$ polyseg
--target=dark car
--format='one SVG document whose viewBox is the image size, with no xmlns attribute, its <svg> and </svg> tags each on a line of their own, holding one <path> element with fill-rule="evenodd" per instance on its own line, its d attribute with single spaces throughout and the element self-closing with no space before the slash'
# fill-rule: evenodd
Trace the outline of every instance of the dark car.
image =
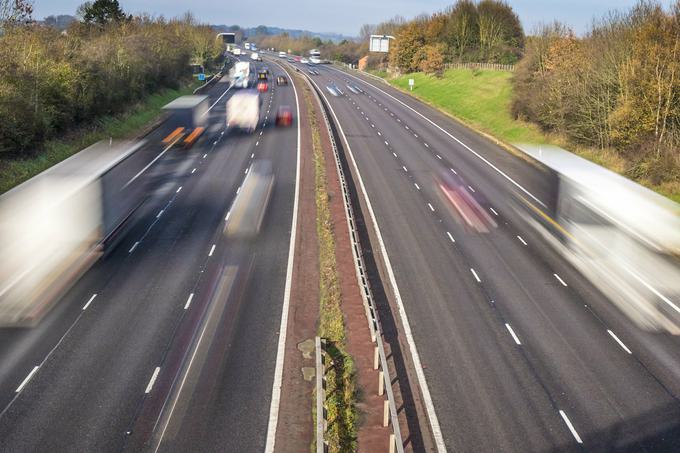
<svg viewBox="0 0 680 453">
<path fill-rule="evenodd" d="M 258 80 L 267 80 L 267 73 L 261 71 L 259 72 L 258 73 Z"/>
<path fill-rule="evenodd" d="M 288 81 L 286 77 L 279 75 L 278 77 L 277 75 L 276 81 L 277 85 L 281 86 L 282 85 L 287 85 L 288 83 Z"/>
</svg>

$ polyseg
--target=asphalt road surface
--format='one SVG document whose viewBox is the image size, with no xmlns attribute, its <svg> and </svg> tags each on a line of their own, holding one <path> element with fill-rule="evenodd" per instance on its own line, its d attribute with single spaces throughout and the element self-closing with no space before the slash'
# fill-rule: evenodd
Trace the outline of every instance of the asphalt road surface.
<svg viewBox="0 0 680 453">
<path fill-rule="evenodd" d="M 431 431 L 442 434 L 438 447 L 453 451 L 677 451 L 680 447 L 680 365 L 680 342 L 670 335 L 641 332 L 527 226 L 513 208 L 516 194 L 539 201 L 551 196 L 547 178 L 538 169 L 444 115 L 377 80 L 317 64 L 318 75 L 309 74 L 307 66 L 298 64 L 324 94 L 346 139 L 361 178 L 378 224 L 405 312 L 422 367 L 423 382 L 431 396 L 424 401 L 436 418 Z M 465 202 L 462 216 L 442 194 L 437 181 L 448 180 L 463 193 L 457 201 Z M 479 229 L 470 228 L 463 218 L 466 210 L 485 219 Z"/>
<path fill-rule="evenodd" d="M 262 96 L 261 124 L 251 135 L 225 133 L 224 105 L 233 92 L 226 76 L 208 90 L 212 107 L 206 134 L 190 151 L 178 147 L 168 150 L 149 171 L 153 192 L 131 221 L 132 226 L 115 249 L 82 277 L 35 329 L 0 329 L 0 451 L 118 451 L 138 448 L 136 442 L 155 436 L 155 418 L 168 396 L 179 366 L 177 359 L 190 342 L 211 300 L 216 299 L 216 277 L 232 275 L 232 283 L 217 333 L 207 341 L 226 341 L 210 348 L 210 360 L 204 364 L 209 373 L 193 364 L 193 373 L 215 377 L 210 387 L 202 381 L 185 401 L 184 407 L 193 420 L 166 434 L 156 446 L 169 451 L 256 451 L 264 449 L 284 291 L 296 179 L 297 128 L 274 128 L 274 116 L 279 105 L 296 106 L 292 87 L 277 87 Z M 237 240 L 223 236 L 224 219 L 252 161 L 266 158 L 274 163 L 275 186 L 259 237 L 252 240 Z M 157 153 L 162 151 L 160 140 L 170 132 L 162 127 L 147 138 Z M 283 71 L 270 65 L 274 77 Z"/>
</svg>

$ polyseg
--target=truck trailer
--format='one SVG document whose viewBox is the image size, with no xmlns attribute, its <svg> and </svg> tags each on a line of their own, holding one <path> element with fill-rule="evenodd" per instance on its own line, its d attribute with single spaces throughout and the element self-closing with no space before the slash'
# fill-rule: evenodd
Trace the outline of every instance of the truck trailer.
<svg viewBox="0 0 680 453">
<path fill-rule="evenodd" d="M 237 92 L 231 96 L 226 105 L 226 125 L 228 130 L 242 130 L 251 133 L 256 129 L 259 122 L 260 106 L 260 98 L 257 90 L 246 90 Z"/>
</svg>

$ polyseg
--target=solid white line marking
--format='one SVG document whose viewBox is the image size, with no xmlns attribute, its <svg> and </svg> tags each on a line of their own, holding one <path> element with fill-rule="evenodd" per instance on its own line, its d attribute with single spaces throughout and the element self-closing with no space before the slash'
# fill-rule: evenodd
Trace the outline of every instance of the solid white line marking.
<svg viewBox="0 0 680 453">
<path fill-rule="evenodd" d="M 517 237 L 523 244 L 523 245 L 527 246 L 527 243 L 526 242 L 521 236 L 517 235 Z"/>
<path fill-rule="evenodd" d="M 191 303 L 194 296 L 194 293 L 192 293 L 189 295 L 184 307 L 184 310 L 187 310 L 189 307 Z"/>
<path fill-rule="evenodd" d="M 164 209 L 161 209 L 157 215 L 156 217 L 157 219 L 159 218 L 163 215 L 164 211 Z"/>
<path fill-rule="evenodd" d="M 615 340 L 628 354 L 632 354 L 632 352 L 612 331 L 608 329 L 607 331 Z"/>
<path fill-rule="evenodd" d="M 499 214 L 491 207 L 489 208 L 492 213 L 496 216 L 499 216 Z"/>
<path fill-rule="evenodd" d="M 404 166 L 401 167 L 403 168 L 405 172 L 408 172 L 407 168 Z"/>
<path fill-rule="evenodd" d="M 248 169 L 247 167 L 244 171 L 244 174 L 247 174 L 248 173 Z"/>
<path fill-rule="evenodd" d="M 559 410 L 559 412 L 561 416 L 571 432 L 575 439 L 576 439 L 577 443 L 581 444 L 583 443 L 579 435 L 575 429 L 567 416 L 563 410 Z"/>
<path fill-rule="evenodd" d="M 295 189 L 288 260 L 286 275 L 286 281 L 284 291 L 284 297 L 282 309 L 274 377 L 272 388 L 272 392 L 267 433 L 267 439 L 265 447 L 265 453 L 273 453 L 275 448 L 276 433 L 278 422 L 282 381 L 283 366 L 285 355 L 285 348 L 287 332 L 289 310 L 295 250 L 298 215 L 299 190 L 300 174 L 301 134 L 300 123 L 298 120 L 297 132 L 296 170 Z M 300 118 L 299 100 L 297 90 L 293 82 L 293 89 L 295 94 L 297 117 Z"/>
<path fill-rule="evenodd" d="M 182 186 L 181 186 L 177 189 L 176 193 L 178 193 L 182 190 Z"/>
<path fill-rule="evenodd" d="M 447 234 L 448 236 L 451 241 L 451 242 L 455 243 L 456 242 L 454 238 L 453 237 L 450 232 L 447 232 Z"/>
<path fill-rule="evenodd" d="M 130 249 L 129 248 L 129 253 L 131 253 L 135 250 L 139 243 L 139 241 L 137 241 L 137 243 L 136 241 Z"/>
<path fill-rule="evenodd" d="M 421 190 L 419 185 L 416 183 L 414 183 L 414 186 L 419 190 Z"/>
<path fill-rule="evenodd" d="M 200 116 L 204 116 L 221 100 L 232 87 L 233 85 L 230 84 L 230 85 L 223 93 L 208 109 Z"/>
<path fill-rule="evenodd" d="M 231 211 L 228 211 L 228 212 L 225 218 L 225 221 L 228 221 L 229 217 L 230 217 Z"/>
<path fill-rule="evenodd" d="M 555 273 L 554 275 L 557 280 L 564 286 L 566 287 L 568 286 L 565 282 L 559 275 Z"/>
<path fill-rule="evenodd" d="M 240 185 L 237 189 L 236 194 L 240 194 L 239 193 L 241 189 L 241 186 Z"/>
<path fill-rule="evenodd" d="M 517 345 L 521 345 L 521 343 L 511 326 L 507 323 L 505 325 L 508 330 L 513 338 Z"/>
<path fill-rule="evenodd" d="M 428 205 L 431 211 L 434 212 L 435 210 L 433 206 L 432 207 L 431 203 L 428 203 Z"/>
<path fill-rule="evenodd" d="M 214 243 L 211 248 L 208 257 L 209 255 L 209 257 L 213 255 L 214 249 L 215 251 L 216 246 Z"/>
<path fill-rule="evenodd" d="M 478 283 L 481 283 L 481 281 L 476 272 L 473 268 L 470 268 L 471 271 L 474 277 Z"/>
<path fill-rule="evenodd" d="M 86 310 L 94 299 L 95 299 L 97 295 L 96 293 L 91 296 L 91 297 L 87 302 L 82 308 L 82 310 Z"/>
<path fill-rule="evenodd" d="M 156 367 L 150 380 L 145 390 L 145 394 L 149 394 L 152 389 L 155 382 L 160 371 L 160 367 Z"/>
<path fill-rule="evenodd" d="M 15 393 L 19 393 L 30 380 L 34 374 L 38 371 L 39 367 L 40 366 L 35 366 L 29 373 L 19 386 L 15 391 Z"/>
</svg>

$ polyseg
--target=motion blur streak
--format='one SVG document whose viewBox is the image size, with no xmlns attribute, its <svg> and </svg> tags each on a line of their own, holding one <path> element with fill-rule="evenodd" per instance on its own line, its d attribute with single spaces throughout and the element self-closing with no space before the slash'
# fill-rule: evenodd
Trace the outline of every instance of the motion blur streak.
<svg viewBox="0 0 680 453">
<path fill-rule="evenodd" d="M 607 296 L 624 313 L 642 328 L 648 330 L 663 330 L 676 335 L 680 334 L 680 261 L 680 206 L 661 196 L 629 180 L 557 147 L 540 147 L 520 145 L 521 149 L 544 166 L 549 173 L 554 197 L 549 203 L 546 215 L 537 214 L 537 210 L 521 208 L 521 215 L 566 259 Z"/>
</svg>

